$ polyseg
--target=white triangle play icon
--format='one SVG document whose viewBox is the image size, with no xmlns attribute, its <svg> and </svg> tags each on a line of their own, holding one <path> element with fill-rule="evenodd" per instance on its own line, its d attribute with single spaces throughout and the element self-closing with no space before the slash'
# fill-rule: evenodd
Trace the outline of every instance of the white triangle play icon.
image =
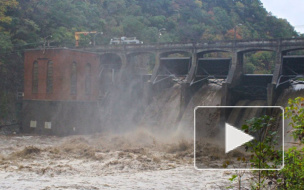
<svg viewBox="0 0 304 190">
<path fill-rule="evenodd" d="M 245 143 L 250 141 L 254 139 L 254 137 L 249 135 L 238 129 L 226 123 L 225 126 L 225 153 L 227 153 L 244 144 Z"/>
</svg>

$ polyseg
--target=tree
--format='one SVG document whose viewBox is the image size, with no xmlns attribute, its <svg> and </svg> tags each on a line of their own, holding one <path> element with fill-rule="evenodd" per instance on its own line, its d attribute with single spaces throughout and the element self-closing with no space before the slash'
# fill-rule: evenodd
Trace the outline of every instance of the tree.
<svg viewBox="0 0 304 190">
<path fill-rule="evenodd" d="M 237 41 L 238 40 L 242 39 L 242 36 L 240 34 L 240 29 L 237 27 L 236 29 L 232 29 L 228 30 L 226 34 L 225 33 L 225 38 L 230 40 L 234 40 L 234 37 Z"/>
<path fill-rule="evenodd" d="M 127 16 L 122 22 L 124 33 L 127 36 L 140 36 L 141 33 L 144 27 L 144 25 L 141 21 L 141 17 Z"/>
<path fill-rule="evenodd" d="M 3 54 L 11 50 L 12 50 L 13 46 L 11 41 L 10 36 L 7 32 L 0 32 L 0 59 L 2 54 L 3 57 Z M 1 63 L 1 58 L 0 61 Z"/>
<path fill-rule="evenodd" d="M 9 9 L 16 8 L 18 6 L 18 2 L 15 0 L 1 0 L 0 3 L 0 24 L 1 22 L 4 23 L 10 23 L 12 19 L 10 16 L 6 15 L 6 14 Z M 0 30 L 1 32 L 1 28 L 0 26 Z"/>
<path fill-rule="evenodd" d="M 223 34 L 228 30 L 233 27 L 233 25 L 230 18 L 229 17 L 229 16 L 225 10 L 219 7 L 214 7 L 216 8 L 213 8 L 215 23 L 216 26 Z"/>
<path fill-rule="evenodd" d="M 12 17 L 7 15 L 7 12 L 12 9 L 17 7 L 18 6 L 18 2 L 15 0 L 3 0 L 1 1 L 0 2 L 0 63 L 1 61 L 1 57 L 3 57 L 3 53 L 8 52 L 6 51 L 12 50 L 13 46 L 11 40 L 9 30 L 8 30 L 3 26 L 10 24 L 12 20 Z"/>
<path fill-rule="evenodd" d="M 299 140 L 303 145 L 304 143 L 304 98 L 302 97 L 296 97 L 298 98 L 288 100 L 288 105 L 285 109 L 286 113 L 286 118 L 292 119 L 290 120 L 292 121 L 288 124 L 292 126 L 292 134 L 295 140 Z"/>
</svg>

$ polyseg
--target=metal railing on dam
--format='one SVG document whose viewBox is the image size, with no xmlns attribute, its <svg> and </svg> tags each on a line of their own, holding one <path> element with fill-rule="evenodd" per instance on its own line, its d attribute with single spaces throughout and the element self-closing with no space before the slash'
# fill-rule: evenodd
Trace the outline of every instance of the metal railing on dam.
<svg viewBox="0 0 304 190">
<path fill-rule="evenodd" d="M 283 38 L 281 39 L 270 39 L 248 40 L 226 41 L 212 41 L 185 43 L 169 43 L 135 44 L 111 45 L 106 45 L 87 48 L 78 48 L 78 50 L 90 51 L 94 52 L 103 53 L 124 53 L 128 54 L 144 52 L 154 53 L 157 51 L 161 53 L 169 51 L 178 51 L 193 52 L 194 49 L 196 52 L 211 51 L 218 51 L 235 52 L 250 51 L 261 50 L 276 51 L 279 49 L 282 51 L 290 51 L 296 49 L 304 49 L 304 38 Z"/>
</svg>

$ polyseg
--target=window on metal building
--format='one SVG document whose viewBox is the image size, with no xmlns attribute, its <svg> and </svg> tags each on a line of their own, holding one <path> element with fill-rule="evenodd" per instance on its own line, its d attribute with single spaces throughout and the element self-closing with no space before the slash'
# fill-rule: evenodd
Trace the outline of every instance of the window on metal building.
<svg viewBox="0 0 304 190">
<path fill-rule="evenodd" d="M 32 93 L 38 93 L 38 62 L 36 61 L 35 60 L 33 64 L 32 77 Z"/>
<path fill-rule="evenodd" d="M 47 86 L 46 87 L 47 93 L 52 93 L 53 91 L 53 62 L 51 61 L 50 60 L 47 64 L 47 82 L 46 80 L 47 84 L 46 84 Z"/>
<path fill-rule="evenodd" d="M 91 64 L 89 63 L 87 63 L 85 69 L 85 92 L 86 94 L 90 94 L 91 92 Z"/>
<path fill-rule="evenodd" d="M 76 94 L 77 92 L 77 66 L 76 62 L 74 62 L 72 63 L 71 74 L 71 87 L 70 91 L 71 89 L 71 94 Z"/>
</svg>

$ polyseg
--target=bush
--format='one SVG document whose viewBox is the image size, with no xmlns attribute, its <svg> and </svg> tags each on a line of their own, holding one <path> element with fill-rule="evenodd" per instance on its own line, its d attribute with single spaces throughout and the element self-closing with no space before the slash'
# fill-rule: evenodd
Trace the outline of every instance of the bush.
<svg viewBox="0 0 304 190">
<path fill-rule="evenodd" d="M 263 116 L 259 118 L 254 118 L 250 120 L 242 127 L 245 132 L 255 135 L 259 141 L 254 140 L 245 144 L 245 148 L 253 154 L 249 162 L 251 167 L 260 168 L 275 168 L 274 166 L 281 165 L 282 152 L 275 150 L 274 146 L 276 145 L 277 136 L 276 132 L 272 126 L 275 119 L 268 116 Z M 284 167 L 282 170 L 264 171 L 254 171 L 252 174 L 258 178 L 252 178 L 252 189 L 264 189 L 268 188 L 273 189 L 287 189 L 298 190 L 303 189 L 304 185 L 304 148 L 300 149 L 299 147 L 293 147 L 284 152 Z M 304 97 L 299 97 L 294 99 L 289 99 L 288 105 L 285 109 L 285 118 L 289 118 L 292 120 L 289 124 L 292 128 L 291 132 L 294 138 L 299 141 L 298 144 L 303 146 L 304 140 Z M 270 159 L 274 165 L 269 165 L 269 163 L 264 161 Z M 230 179 L 232 182 L 238 175 L 234 175 Z M 266 138 L 265 133 L 269 133 Z M 238 188 L 242 188 L 240 184 Z"/>
<path fill-rule="evenodd" d="M 304 148 L 298 151 L 296 147 L 292 147 L 286 152 L 285 153 L 285 168 L 278 172 L 280 177 L 277 181 L 278 185 L 278 189 L 290 189 L 299 190 L 304 188 Z"/>
<path fill-rule="evenodd" d="M 296 97 L 298 98 L 288 100 L 288 105 L 285 109 L 285 118 L 290 118 L 291 120 L 292 121 L 288 124 L 291 125 L 293 129 L 289 132 L 292 132 L 292 134 L 295 140 L 299 140 L 302 145 L 304 142 L 304 98 L 302 97 Z"/>
<path fill-rule="evenodd" d="M 283 163 L 283 152 L 281 149 L 277 150 L 274 146 L 278 146 L 278 132 L 275 126 L 275 122 L 277 118 L 274 118 L 267 115 L 257 118 L 253 118 L 247 121 L 245 125 L 242 126 L 242 129 L 246 132 L 256 137 L 255 139 L 245 144 L 245 150 L 252 153 L 251 159 L 249 160 L 251 168 L 268 169 L 278 169 Z M 277 171 L 273 170 L 265 171 L 267 170 L 259 170 L 253 172 L 254 178 L 253 177 L 252 189 L 261 189 L 266 188 L 270 184 L 277 181 L 278 179 Z"/>
</svg>

